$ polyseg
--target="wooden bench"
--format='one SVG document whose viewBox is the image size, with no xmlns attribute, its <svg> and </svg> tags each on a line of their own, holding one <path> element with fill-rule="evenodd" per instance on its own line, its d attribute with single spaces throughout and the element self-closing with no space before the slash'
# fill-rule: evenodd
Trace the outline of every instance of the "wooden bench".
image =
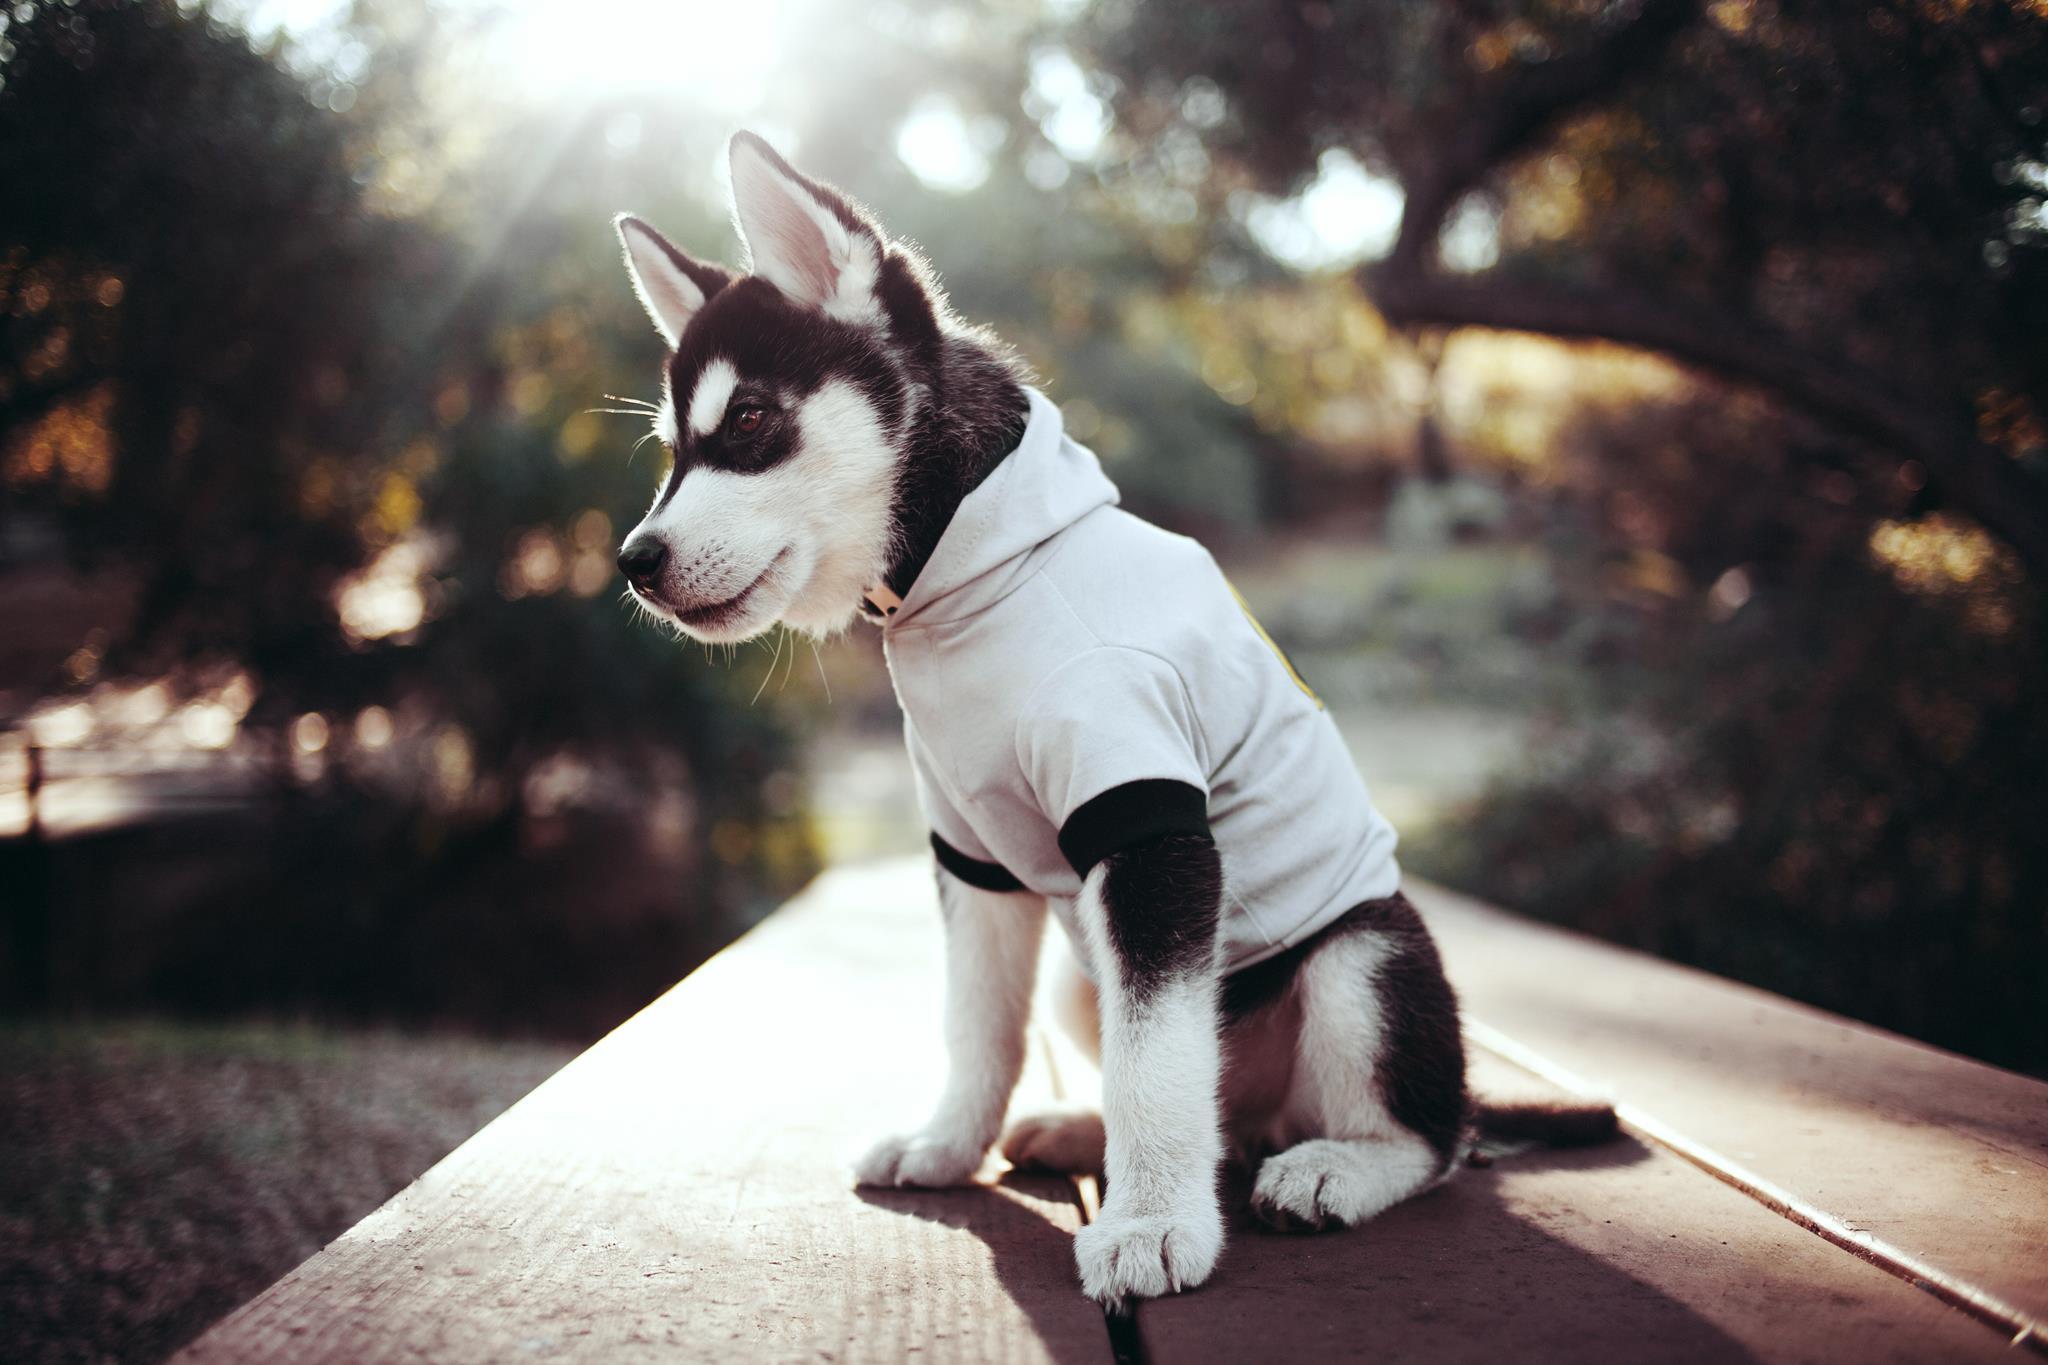
<svg viewBox="0 0 2048 1365">
<path fill-rule="evenodd" d="M 869 1139 L 917 1121 L 941 1082 L 939 928 L 922 859 L 835 871 L 566 1068 L 341 1238 L 189 1347 L 181 1361 L 1042 1360 L 1955 1360 L 2008 1358 L 2015 1337 L 2039 1349 L 2048 1306 L 2048 1087 L 1715 979 L 1525 921 L 1427 887 L 1417 888 L 1472 1015 L 1480 1084 L 1496 1089 L 1596 1087 L 1622 1100 L 1630 1138 L 1569 1155 L 1531 1153 L 1476 1170 L 1354 1232 L 1307 1238 L 1258 1233 L 1241 1216 L 1212 1283 L 1111 1324 L 1077 1290 L 1068 1241 L 1090 1208 L 1089 1189 L 1048 1177 L 999 1178 L 971 1191 L 854 1192 L 845 1170 Z M 1081 1081 L 1055 1047 L 1040 1044 L 1018 1105 L 1053 1102 Z"/>
</svg>

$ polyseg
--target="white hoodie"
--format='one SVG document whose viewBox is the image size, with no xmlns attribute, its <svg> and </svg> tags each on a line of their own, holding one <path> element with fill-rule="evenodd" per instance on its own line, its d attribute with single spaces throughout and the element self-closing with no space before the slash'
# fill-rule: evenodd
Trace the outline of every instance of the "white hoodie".
<svg viewBox="0 0 2048 1365">
<path fill-rule="evenodd" d="M 1076 945 L 1082 944 L 1072 911 L 1089 863 L 1148 833 L 1144 813 L 1115 798 L 1090 809 L 1121 806 L 1118 828 L 1088 830 L 1079 869 L 1062 851 L 1061 830 L 1086 802 L 1131 782 L 1182 782 L 1206 795 L 1208 824 L 1221 856 L 1226 886 L 1221 931 L 1224 969 L 1238 970 L 1304 940 L 1357 903 L 1392 895 L 1399 885 L 1395 831 L 1374 806 L 1329 715 L 1253 619 L 1204 548 L 1124 512 L 1094 454 L 1065 436 L 1059 408 L 1034 389 L 1022 442 L 962 504 L 901 606 L 882 629 L 925 814 L 938 837 L 967 858 L 996 866 L 1050 902 Z"/>
</svg>

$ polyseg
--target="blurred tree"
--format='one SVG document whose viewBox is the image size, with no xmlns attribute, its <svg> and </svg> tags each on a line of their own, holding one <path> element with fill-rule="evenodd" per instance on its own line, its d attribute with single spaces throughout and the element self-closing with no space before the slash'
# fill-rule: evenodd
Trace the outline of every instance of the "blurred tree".
<svg viewBox="0 0 2048 1365">
<path fill-rule="evenodd" d="M 161 886 L 210 887 L 164 921 L 183 982 L 159 979 L 146 999 L 196 1006 L 464 1011 L 473 1024 L 549 1018 L 584 1031 L 674 977 L 815 867 L 782 716 L 747 706 L 758 678 L 706 666 L 616 603 L 615 536 L 643 507 L 658 462 L 617 459 L 637 432 L 594 410 L 654 373 L 652 334 L 620 278 L 607 220 L 629 171 L 646 183 L 662 152 L 590 162 L 607 111 L 529 129 L 469 159 L 450 157 L 443 119 L 409 92 L 436 45 L 431 11 L 359 6 L 338 31 L 342 70 L 264 52 L 210 11 L 160 0 L 28 0 L 5 11 L 0 50 L 0 424 L 0 468 L 9 517 L 53 522 L 74 562 L 133 584 L 137 606 L 89 661 L 47 686 L 165 677 L 175 688 L 242 674 L 253 700 L 242 723 L 277 769 L 270 836 L 216 835 L 221 867 Z M 401 974 L 391 943 L 433 943 Z M 289 881 L 304 887 L 285 904 L 266 891 Z"/>
<path fill-rule="evenodd" d="M 1489 464 L 1510 491 L 1475 533 L 1542 527 L 1546 549 L 1504 606 L 1379 612 L 1369 592 L 1300 595 L 1333 654 L 1380 613 L 1427 627 L 1427 674 L 1494 626 L 1567 660 L 1594 744 L 1559 743 L 1525 783 L 1488 801 L 1434 866 L 1514 902 L 1979 1051 L 2023 1060 L 2048 1050 L 2017 1018 L 2047 869 L 2028 834 L 2042 728 L 2023 701 L 2048 682 L 2039 654 L 2044 383 L 2044 26 L 2039 6 L 1568 0 L 1192 6 L 1113 0 L 1082 10 L 909 1 L 797 24 L 758 54 L 770 132 L 928 249 L 962 311 L 1020 346 L 1141 511 L 1203 534 L 1373 516 L 1395 465 Z M 359 0 L 312 40 L 260 50 L 208 9 L 155 0 L 23 0 L 0 23 L 0 480 L 14 512 L 61 523 L 72 555 L 135 582 L 140 605 L 101 661 L 52 682 L 246 670 L 257 692 L 246 726 L 271 745 L 299 813 L 263 845 L 268 864 L 211 895 L 207 933 L 166 930 L 137 999 L 272 1007 L 388 989 L 419 1017 L 460 996 L 471 1019 L 514 1020 L 555 975 L 635 962 L 618 1005 L 718 939 L 615 933 L 621 912 L 702 922 L 789 884 L 811 860 L 786 740 L 804 705 L 749 706 L 763 671 L 709 667 L 613 605 L 609 550 L 662 471 L 637 415 L 598 411 L 652 395 L 659 349 L 619 275 L 608 216 L 635 209 L 705 256 L 737 255 L 713 173 L 728 121 L 674 91 L 600 82 L 541 100 L 489 61 L 462 67 L 478 12 L 416 0 Z M 1355 276 L 1284 255 L 1259 214 L 1303 207 L 1336 167 L 1387 222 Z M 1639 354 L 1445 330 L 1470 326 L 1621 340 L 1739 382 L 1713 383 Z M 303 904 L 273 927 L 265 889 L 301 873 Z M 102 904 L 134 885 L 109 857 Z M 1523 686 L 1505 649 L 1493 696 Z"/>
<path fill-rule="evenodd" d="M 1709 390 L 1578 412 L 1559 444 L 1578 453 L 1566 475 L 1577 511 L 1553 522 L 1550 559 L 1566 577 L 1565 612 L 1505 623 L 1589 663 L 1581 721 L 1539 747 L 1529 766 L 1410 849 L 1410 863 L 1518 908 L 2019 1068 L 2048 1068 L 2048 1017 L 2040 1008 L 2040 970 L 2048 958 L 2048 856 L 2038 832 L 2048 820 L 2048 729 L 2036 700 L 2048 682 L 2041 594 L 2018 557 L 1957 514 L 1917 515 L 1910 485 L 1862 486 L 1852 475 L 1857 454 L 1815 421 L 1792 421 L 1754 397 Z"/>
<path fill-rule="evenodd" d="M 416 226 L 365 212 L 348 123 L 312 101 L 305 86 L 207 15 L 145 0 L 28 1 L 9 11 L 0 66 L 0 210 L 0 417 L 12 496 L 63 511 L 73 552 L 89 562 L 117 560 L 140 575 L 140 610 L 115 651 L 115 667 L 149 668 L 209 655 L 242 657 L 258 669 L 317 666 L 341 646 L 329 601 L 336 582 L 364 553 L 357 523 L 377 514 L 378 464 L 425 411 L 433 383 L 393 310 L 447 274 L 448 243 Z"/>
<path fill-rule="evenodd" d="M 2037 983 L 2048 952 L 2039 768 L 2048 749 L 2042 604 L 2048 570 L 2048 143 L 2048 12 L 2037 5 L 1666 0 L 1466 0 L 1386 5 L 1315 0 L 1207 7 L 1110 0 L 1077 24 L 1077 37 L 1114 81 L 1129 165 L 1161 165 L 1194 139 L 1210 163 L 1200 199 L 1212 260 L 1242 258 L 1250 192 L 1293 195 L 1342 153 L 1399 194 L 1399 219 L 1356 278 L 1386 321 L 1425 340 L 1465 327 L 1614 341 L 1681 361 L 1700 378 L 1496 337 L 1492 372 L 1455 341 L 1443 365 L 1463 395 L 1440 408 L 1449 450 L 1535 485 L 1521 512 L 1543 526 L 1556 599 L 1503 610 L 1499 627 L 1572 664 L 1560 724 L 1523 772 L 1410 848 L 1412 864 L 1519 907 L 2011 1064 L 2048 1066 Z M 1570 386 L 1542 421 L 1507 391 Z"/>
<path fill-rule="evenodd" d="M 1386 318 L 1405 328 L 1480 326 L 1623 341 L 1771 391 L 1898 459 L 1925 465 L 1928 507 L 1943 499 L 2003 537 L 2040 573 L 2048 572 L 2048 342 L 2038 324 L 2048 305 L 2048 15 L 2037 6 L 1895 0 L 1788 6 L 1765 0 L 1640 0 L 1628 5 L 1497 0 L 1394 4 L 1286 1 L 1201 8 L 1129 0 L 1102 6 L 1084 28 L 1095 55 L 1120 81 L 1126 125 L 1151 144 L 1195 135 L 1238 183 L 1290 190 L 1334 147 L 1396 178 L 1405 197 L 1398 235 L 1365 279 Z M 1889 479 L 1890 465 L 1865 459 L 1864 477 Z"/>
</svg>

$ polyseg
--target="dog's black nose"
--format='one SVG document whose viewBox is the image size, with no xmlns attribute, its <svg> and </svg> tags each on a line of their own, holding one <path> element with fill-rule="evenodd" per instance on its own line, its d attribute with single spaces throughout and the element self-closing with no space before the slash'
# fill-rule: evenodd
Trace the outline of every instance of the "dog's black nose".
<svg viewBox="0 0 2048 1365">
<path fill-rule="evenodd" d="M 644 587 L 651 582 L 661 569 L 667 558 L 667 547 L 657 536 L 634 536 L 622 546 L 617 562 L 621 571 L 634 586 Z"/>
</svg>

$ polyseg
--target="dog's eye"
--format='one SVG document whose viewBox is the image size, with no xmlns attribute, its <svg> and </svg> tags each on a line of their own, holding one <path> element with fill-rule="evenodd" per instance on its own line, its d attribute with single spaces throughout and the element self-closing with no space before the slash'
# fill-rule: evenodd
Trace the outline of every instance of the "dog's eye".
<svg viewBox="0 0 2048 1365">
<path fill-rule="evenodd" d="M 744 437 L 751 436 L 759 430 L 765 421 L 765 410 L 758 406 L 744 406 L 735 408 L 728 416 L 726 423 L 727 434 L 736 437 Z"/>
</svg>

